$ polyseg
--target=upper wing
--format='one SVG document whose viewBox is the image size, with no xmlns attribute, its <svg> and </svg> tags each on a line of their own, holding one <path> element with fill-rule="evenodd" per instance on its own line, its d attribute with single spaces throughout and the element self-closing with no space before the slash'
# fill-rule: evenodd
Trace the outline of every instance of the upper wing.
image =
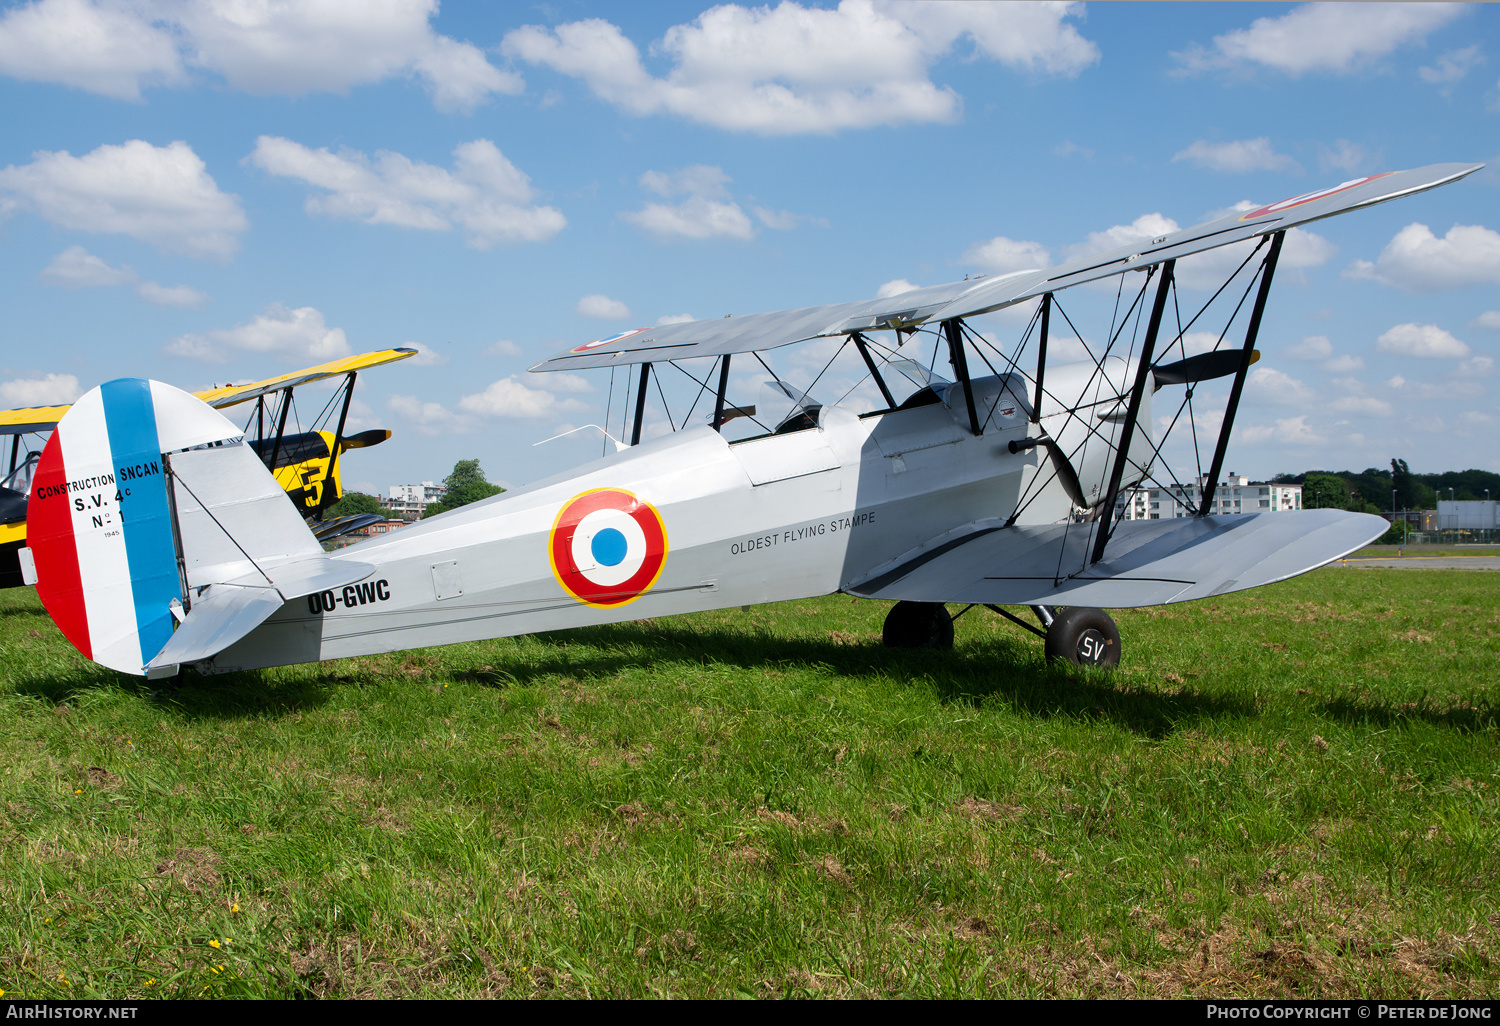
<svg viewBox="0 0 1500 1026">
<path fill-rule="evenodd" d="M 0 412 L 0 435 L 26 434 L 36 432 L 50 431 L 69 409 L 70 405 L 13 409 Z"/>
<path fill-rule="evenodd" d="M 417 349 L 402 347 L 344 358 L 249 384 L 237 386 L 231 385 L 193 393 L 214 408 L 223 408 L 323 378 L 356 371 L 397 361 L 416 355 Z M 0 435 L 50 431 L 70 408 L 70 405 L 15 409 L 0 412 Z"/>
<path fill-rule="evenodd" d="M 887 298 L 639 329 L 574 347 L 533 365 L 531 371 L 555 371 L 764 350 L 812 338 L 868 330 L 914 327 L 922 323 L 984 314 L 1057 290 L 1275 232 L 1457 181 L 1485 165 L 1451 163 L 1357 178 L 1329 188 L 1293 197 L 1243 214 L 1235 214 L 1112 251 L 1085 257 L 1048 269 L 979 278 L 919 289 Z"/>
<path fill-rule="evenodd" d="M 418 352 L 414 348 L 401 347 L 344 358 L 249 384 L 236 386 L 229 385 L 192 394 L 214 408 L 224 408 L 272 393 L 324 378 L 357 371 L 409 358 Z"/>
</svg>

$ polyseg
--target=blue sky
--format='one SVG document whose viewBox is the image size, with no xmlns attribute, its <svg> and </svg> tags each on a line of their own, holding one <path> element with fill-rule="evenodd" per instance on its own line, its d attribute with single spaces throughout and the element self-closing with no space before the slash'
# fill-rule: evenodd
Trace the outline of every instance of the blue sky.
<svg viewBox="0 0 1500 1026">
<path fill-rule="evenodd" d="M 1495 363 L 1500 323 L 1500 14 L 1493 6 L 1391 5 L 845 3 L 837 7 L 549 4 L 315 3 L 44 0 L 0 7 L 0 79 L 7 129 L 0 137 L 0 407 L 65 401 L 114 376 L 150 376 L 188 388 L 255 379 L 341 354 L 418 343 L 422 357 L 361 376 L 354 426 L 393 428 L 392 441 L 349 459 L 346 484 L 373 491 L 446 474 L 456 459 L 478 457 L 491 479 L 517 485 L 600 454 L 598 433 L 530 444 L 605 416 L 609 374 L 526 375 L 525 367 L 558 349 L 670 317 L 716 317 L 868 297 L 879 291 L 1061 261 L 1088 248 L 1201 221 L 1240 202 L 1266 203 L 1368 173 L 1449 161 L 1487 161 L 1492 167 L 1454 186 L 1313 225 L 1284 256 L 1228 463 L 1242 474 L 1385 465 L 1398 456 L 1420 471 L 1499 467 Z M 990 317 L 983 327 L 1005 341 L 1020 334 L 1016 318 Z M 777 368 L 812 369 L 810 353 L 776 353 Z M 1080 308 L 1112 298 L 1078 289 Z M 752 377 L 736 384 L 754 402 Z"/>
</svg>

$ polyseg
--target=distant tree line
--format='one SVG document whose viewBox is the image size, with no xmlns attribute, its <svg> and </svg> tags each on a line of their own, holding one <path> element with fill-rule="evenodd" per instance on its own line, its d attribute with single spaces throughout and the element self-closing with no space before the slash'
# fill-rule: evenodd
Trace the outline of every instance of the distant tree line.
<svg viewBox="0 0 1500 1026">
<path fill-rule="evenodd" d="M 1464 500 L 1500 499 L 1500 474 L 1474 469 L 1433 474 L 1413 474 L 1404 460 L 1392 459 L 1390 470 L 1368 468 L 1361 472 L 1312 470 L 1299 474 L 1278 474 L 1273 482 L 1303 485 L 1302 502 L 1304 509 L 1332 508 L 1371 513 L 1390 512 L 1393 495 L 1396 511 L 1435 509 L 1438 498 Z M 1389 537 L 1393 539 L 1402 532 L 1396 526 Z"/>
<path fill-rule="evenodd" d="M 1485 489 L 1489 489 L 1488 499 L 1500 499 L 1500 475 L 1486 470 L 1450 470 L 1440 474 L 1413 474 L 1404 460 L 1391 460 L 1391 470 L 1370 467 L 1357 473 L 1351 470 L 1310 470 L 1300 474 L 1277 474 L 1273 480 L 1278 484 L 1298 484 L 1302 486 L 1302 509 L 1345 509 L 1360 513 L 1391 512 L 1391 498 L 1395 498 L 1396 510 L 1436 509 L 1439 497 L 1469 500 L 1486 498 Z M 1398 520 L 1379 542 L 1393 544 L 1404 540 L 1405 531 Z"/>
</svg>

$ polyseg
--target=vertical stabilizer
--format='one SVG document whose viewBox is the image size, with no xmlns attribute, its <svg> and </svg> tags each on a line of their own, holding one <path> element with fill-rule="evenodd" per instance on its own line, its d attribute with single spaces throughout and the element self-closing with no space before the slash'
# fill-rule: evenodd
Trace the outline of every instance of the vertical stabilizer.
<svg viewBox="0 0 1500 1026">
<path fill-rule="evenodd" d="M 224 416 L 187 393 L 155 381 L 121 378 L 90 391 L 61 419 L 45 449 L 33 479 L 28 508 L 28 540 L 36 569 L 38 594 L 64 635 L 86 656 L 113 669 L 140 675 L 172 639 L 175 629 L 208 587 L 264 590 L 276 597 L 274 575 L 306 576 L 326 561 L 321 548 L 270 473 L 240 438 L 242 432 Z"/>
</svg>

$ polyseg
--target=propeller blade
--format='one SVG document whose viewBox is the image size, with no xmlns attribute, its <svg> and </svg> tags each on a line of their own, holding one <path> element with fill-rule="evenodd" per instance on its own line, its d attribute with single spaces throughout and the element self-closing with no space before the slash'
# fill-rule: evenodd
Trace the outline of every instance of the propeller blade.
<svg viewBox="0 0 1500 1026">
<path fill-rule="evenodd" d="M 1165 385 L 1194 383 L 1232 375 L 1238 371 L 1242 357 L 1242 350 L 1218 350 L 1193 356 L 1174 363 L 1152 367 L 1155 386 L 1158 390 Z M 1251 355 L 1251 365 L 1260 359 L 1260 351 L 1254 350 Z"/>
<path fill-rule="evenodd" d="M 1077 473 L 1057 443 L 1050 438 L 1045 438 L 1040 441 L 1046 449 L 1053 465 L 1058 480 L 1075 505 L 1080 508 L 1088 508 Z"/>
<path fill-rule="evenodd" d="M 385 429 L 370 429 L 357 434 L 344 436 L 342 443 L 345 449 L 369 447 L 382 443 L 391 437 L 392 431 Z"/>
</svg>

